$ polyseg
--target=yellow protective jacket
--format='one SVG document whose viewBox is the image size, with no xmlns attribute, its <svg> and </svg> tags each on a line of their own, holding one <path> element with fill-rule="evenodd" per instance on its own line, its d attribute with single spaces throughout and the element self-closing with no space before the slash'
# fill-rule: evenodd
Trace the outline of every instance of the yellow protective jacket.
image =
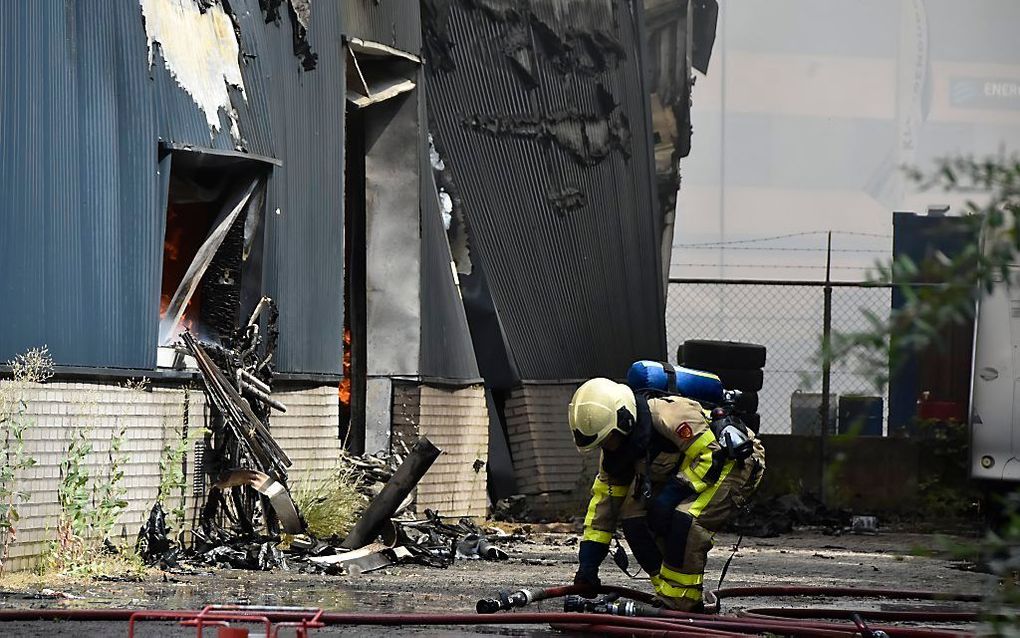
<svg viewBox="0 0 1020 638">
<path fill-rule="evenodd" d="M 713 462 L 713 453 L 720 449 L 700 404 L 695 401 L 677 396 L 647 399 L 652 430 L 649 443 L 651 453 L 640 455 L 625 467 L 609 462 L 604 450 L 600 460 L 600 470 L 593 485 L 591 498 L 584 523 L 583 539 L 609 545 L 620 518 L 644 515 L 645 501 L 642 494 L 645 488 L 645 476 L 649 477 L 651 490 L 654 494 L 674 476 L 694 493 L 701 494 L 710 486 L 704 480 Z"/>
</svg>

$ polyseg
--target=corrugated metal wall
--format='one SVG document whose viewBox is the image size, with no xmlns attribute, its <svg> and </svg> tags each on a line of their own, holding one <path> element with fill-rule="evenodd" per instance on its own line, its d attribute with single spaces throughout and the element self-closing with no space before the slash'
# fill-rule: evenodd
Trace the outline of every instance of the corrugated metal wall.
<svg viewBox="0 0 1020 638">
<path fill-rule="evenodd" d="M 262 20 L 257 0 L 247 0 L 252 26 L 241 33 L 252 33 L 263 64 L 270 64 L 269 73 L 250 64 L 244 79 L 262 90 L 249 90 L 254 95 L 266 96 L 269 119 L 251 118 L 242 119 L 241 135 L 256 138 L 256 127 L 269 125 L 275 147 L 274 156 L 283 161 L 283 168 L 274 170 L 267 201 L 267 238 L 266 289 L 279 302 L 281 331 L 279 369 L 290 372 L 340 373 L 343 320 L 343 126 L 345 110 L 345 56 L 339 39 L 339 3 L 326 2 L 313 3 L 308 39 L 319 60 L 313 72 L 300 71 L 300 62 L 293 52 L 289 19 L 284 14 L 279 27 L 272 24 L 257 28 Z"/>
<path fill-rule="evenodd" d="M 341 0 L 335 3 L 339 9 L 345 34 L 367 40 L 378 42 L 398 49 L 416 54 L 421 50 L 420 8 L 419 0 Z M 323 3 L 314 4 L 316 11 Z"/>
<path fill-rule="evenodd" d="M 48 344 L 60 365 L 154 368 L 165 216 L 165 176 L 158 175 L 158 142 L 235 150 L 225 124 L 213 136 L 200 109 L 165 68 L 158 46 L 150 69 L 142 12 L 137 2 L 36 0 L 4 4 L 0 17 L 0 308 L 5 316 L 0 335 L 0 361 L 29 346 Z M 279 158 L 284 165 L 273 170 L 267 202 L 268 217 L 266 287 L 282 308 L 278 369 L 289 372 L 339 373 L 342 322 L 342 210 L 344 71 L 339 3 L 314 3 L 308 39 L 319 60 L 314 71 L 305 72 L 293 50 L 292 28 L 286 10 L 278 23 L 266 23 L 257 0 L 233 0 L 230 4 L 240 40 L 245 95 L 231 91 L 243 148 L 248 152 Z"/>
<path fill-rule="evenodd" d="M 661 216 L 654 200 L 648 111 L 639 52 L 640 4 L 613 0 L 534 0 L 525 4 L 490 1 L 465 3 L 426 0 L 424 15 L 430 126 L 469 225 L 471 262 L 482 263 L 511 352 L 522 379 L 568 379 L 599 375 L 621 377 L 633 359 L 665 357 L 663 302 L 659 248 Z"/>
<path fill-rule="evenodd" d="M 28 347 L 46 344 L 61 364 L 137 367 L 154 366 L 164 217 L 154 213 L 161 208 L 157 191 L 157 124 L 139 8 L 135 3 L 39 1 L 5 3 L 0 11 L 0 313 L 0 361 Z"/>
<path fill-rule="evenodd" d="M 422 143 L 419 155 L 419 172 L 421 228 L 421 313 L 420 374 L 425 377 L 472 382 L 480 381 L 480 376 L 464 307 L 459 290 L 453 278 L 451 249 L 445 231 L 439 200 L 439 195 L 428 153 L 427 143 Z M 425 95 L 420 95 L 419 117 L 422 127 L 427 120 Z"/>
<path fill-rule="evenodd" d="M 342 32 L 417 53 L 422 44 L 418 3 L 407 0 L 352 0 L 312 3 L 307 41 L 318 57 L 315 70 L 302 71 L 288 10 L 268 24 L 257 0 L 231 0 L 230 11 L 237 32 L 244 91 L 229 92 L 241 140 L 230 138 L 230 116 L 220 110 L 220 127 L 212 134 L 205 116 L 164 65 L 162 48 L 155 46 L 151 68 L 142 11 L 136 2 L 40 0 L 5 4 L 0 17 L 0 304 L 6 318 L 0 334 L 0 361 L 32 345 L 49 344 L 59 364 L 148 369 L 154 367 L 166 186 L 157 158 L 158 142 L 247 152 L 277 158 L 267 196 L 266 291 L 278 300 L 281 311 L 278 370 L 299 373 L 339 373 L 343 304 L 342 198 L 345 92 Z M 436 60 L 426 78 L 435 132 L 470 223 L 472 252 L 482 261 L 510 351 L 522 377 L 535 379 L 620 374 L 631 358 L 662 356 L 662 295 L 659 281 L 645 105 L 631 10 L 613 0 L 534 0 L 531 15 L 515 23 L 501 2 L 452 3 L 425 0 L 431 21 L 424 34 L 451 44 L 449 62 Z M 440 347 L 455 289 L 441 282 L 442 304 L 427 289 L 443 268 L 445 251 L 426 253 L 425 301 L 442 309 L 426 316 L 422 329 L 430 349 L 422 355 L 422 374 L 466 378 L 474 371 L 459 322 L 453 356 Z M 600 69 L 580 69 L 556 40 L 596 32 L 612 41 L 577 43 L 577 51 L 609 46 Z M 514 70 L 506 52 L 530 56 L 530 81 Z M 604 157 L 579 157 L 612 136 L 619 135 Z M 534 116 L 547 128 L 538 136 L 520 132 Z M 536 45 L 521 44 L 520 34 L 529 34 Z M 426 224 L 427 238 L 438 229 Z"/>
</svg>

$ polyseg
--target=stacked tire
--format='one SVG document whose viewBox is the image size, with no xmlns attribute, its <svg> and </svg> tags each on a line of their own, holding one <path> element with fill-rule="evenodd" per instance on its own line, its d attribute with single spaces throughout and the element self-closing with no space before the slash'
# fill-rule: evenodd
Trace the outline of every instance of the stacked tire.
<svg viewBox="0 0 1020 638">
<path fill-rule="evenodd" d="M 677 360 L 680 365 L 713 373 L 720 377 L 724 388 L 731 390 L 739 390 L 742 395 L 736 405 L 737 412 L 746 425 L 757 433 L 760 428 L 760 415 L 758 411 L 758 393 L 763 385 L 763 370 L 766 360 L 766 349 L 763 345 L 740 342 L 704 340 L 687 340 L 678 349 Z"/>
</svg>

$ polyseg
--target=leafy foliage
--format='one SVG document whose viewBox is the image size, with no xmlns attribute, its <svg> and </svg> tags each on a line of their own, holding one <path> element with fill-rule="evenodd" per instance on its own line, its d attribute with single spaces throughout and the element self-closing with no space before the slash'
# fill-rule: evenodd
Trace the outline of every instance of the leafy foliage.
<svg viewBox="0 0 1020 638">
<path fill-rule="evenodd" d="M 187 485 L 187 479 L 184 468 L 184 463 L 188 450 L 209 432 L 203 428 L 191 428 L 185 437 L 182 429 L 174 429 L 172 441 L 165 444 L 159 463 L 159 472 L 160 480 L 157 499 L 167 510 L 170 518 L 170 526 L 179 535 L 183 532 L 186 514 L 185 507 L 185 492 Z"/>
<path fill-rule="evenodd" d="M 135 573 L 141 564 L 131 554 L 122 552 L 110 542 L 110 536 L 120 516 L 127 507 L 126 489 L 123 483 L 127 458 L 123 450 L 127 429 L 125 425 L 118 422 L 111 433 L 102 474 L 94 477 L 88 463 L 94 451 L 93 439 L 95 430 L 90 418 L 98 413 L 98 405 L 89 397 L 81 407 L 86 422 L 77 424 L 71 432 L 67 450 L 60 464 L 60 481 L 57 491 L 57 498 L 60 509 L 55 540 L 43 562 L 43 568 L 75 576 L 109 575 L 109 571 Z M 140 386 L 130 385 L 127 389 L 139 391 Z"/>
<path fill-rule="evenodd" d="M 921 265 L 904 256 L 876 266 L 872 278 L 875 282 L 895 285 L 903 294 L 906 303 L 891 312 L 886 320 L 873 315 L 867 316 L 870 329 L 856 333 L 834 334 L 829 349 L 820 353 L 822 360 L 835 363 L 854 357 L 867 362 L 879 387 L 888 382 L 888 370 L 897 366 L 905 354 L 920 351 L 938 343 L 943 330 L 948 326 L 965 323 L 974 317 L 976 299 L 981 292 L 989 293 L 997 286 L 1017 285 L 1009 268 L 1020 261 L 1020 155 L 1002 154 L 988 158 L 958 157 L 940 161 L 936 171 L 928 176 L 913 170 L 910 175 L 925 189 L 940 189 L 969 196 L 961 222 L 980 240 L 970 244 L 953 257 L 939 253 Z M 988 603 L 990 630 L 996 635 L 1020 635 L 1020 502 L 1020 493 L 1015 491 L 1004 500 L 1004 522 L 992 528 L 984 539 L 967 548 L 972 555 L 983 556 L 987 565 L 1000 579 L 1000 586 Z M 967 441 L 957 435 L 957 454 L 962 455 Z M 942 433 L 948 441 L 957 434 L 947 430 Z M 915 286 L 919 282 L 938 282 L 934 285 Z"/>
<path fill-rule="evenodd" d="M 956 421 L 917 420 L 914 427 L 915 437 L 923 449 L 923 455 L 927 460 L 921 474 L 918 487 L 924 511 L 928 518 L 943 522 L 955 520 L 979 520 L 980 511 L 979 504 L 981 499 L 980 492 L 969 480 L 970 465 L 969 458 L 964 452 L 968 448 L 969 430 L 967 424 Z"/>
<path fill-rule="evenodd" d="M 983 543 L 983 549 L 989 557 L 988 564 L 992 572 L 1002 577 L 1001 584 L 994 597 L 988 610 L 989 622 L 995 634 L 1013 636 L 1020 635 L 1020 492 L 1015 491 L 1005 498 L 1004 507 L 1006 522 L 997 529 L 989 532 Z"/>
<path fill-rule="evenodd" d="M 20 486 L 19 479 L 22 473 L 36 464 L 36 460 L 27 452 L 25 445 L 25 433 L 35 422 L 27 416 L 27 403 L 24 397 L 24 391 L 29 385 L 46 382 L 53 374 L 53 361 L 46 347 L 29 350 L 9 362 L 13 378 L 0 382 L 0 438 L 3 442 L 3 448 L 0 452 L 0 575 L 4 572 L 11 545 L 17 536 L 17 526 L 20 519 L 20 505 L 29 500 L 30 494 Z"/>
<path fill-rule="evenodd" d="M 1020 245 L 1020 155 L 1002 155 L 986 158 L 960 157 L 941 160 L 934 174 L 927 175 L 911 170 L 911 175 L 923 189 L 940 189 L 946 192 L 963 193 L 969 196 L 961 222 L 980 242 L 970 243 L 952 258 L 938 251 L 925 263 L 919 264 L 907 256 L 876 265 L 869 279 L 874 283 L 894 284 L 906 300 L 885 319 L 871 313 L 864 313 L 870 329 L 851 333 L 834 333 L 829 351 L 820 355 L 836 364 L 854 356 L 868 363 L 880 388 L 887 383 L 889 363 L 895 367 L 905 354 L 920 351 L 937 344 L 944 328 L 954 324 L 963 324 L 974 317 L 976 295 L 981 291 L 989 292 L 998 284 L 1011 285 L 1010 265 L 1019 261 Z M 930 285 L 916 285 L 925 282 L 937 282 Z"/>
</svg>

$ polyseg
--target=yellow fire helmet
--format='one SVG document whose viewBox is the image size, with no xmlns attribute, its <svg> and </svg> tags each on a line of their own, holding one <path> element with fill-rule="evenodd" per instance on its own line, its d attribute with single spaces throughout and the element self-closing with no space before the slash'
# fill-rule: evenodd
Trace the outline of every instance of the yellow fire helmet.
<svg viewBox="0 0 1020 638">
<path fill-rule="evenodd" d="M 597 446 L 615 430 L 625 435 L 630 433 L 637 417 L 636 401 L 633 392 L 628 386 L 603 378 L 593 378 L 582 384 L 574 394 L 569 407 L 568 421 L 577 447 L 582 451 L 590 450 Z"/>
</svg>

